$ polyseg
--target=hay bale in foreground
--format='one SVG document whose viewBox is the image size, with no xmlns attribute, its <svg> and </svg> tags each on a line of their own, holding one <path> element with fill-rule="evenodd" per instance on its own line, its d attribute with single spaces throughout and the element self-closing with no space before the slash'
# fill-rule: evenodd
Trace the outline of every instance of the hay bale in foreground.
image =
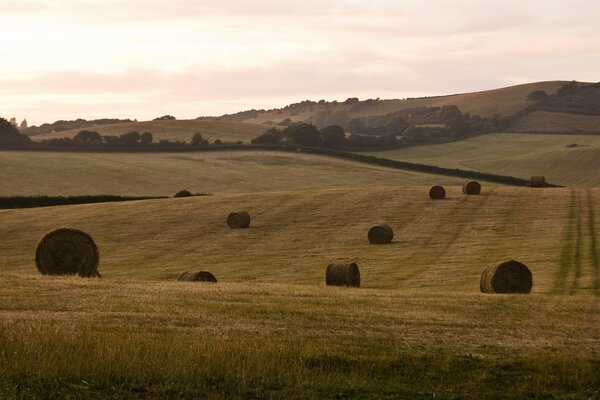
<svg viewBox="0 0 600 400">
<path fill-rule="evenodd" d="M 546 183 L 545 176 L 532 176 L 530 179 L 530 187 L 539 188 L 546 187 Z"/>
<path fill-rule="evenodd" d="M 385 224 L 380 224 L 373 227 L 369 229 L 368 234 L 368 239 L 371 244 L 386 244 L 390 243 L 393 238 L 393 230 L 389 225 Z"/>
<path fill-rule="evenodd" d="M 229 214 L 227 221 L 228 226 L 232 229 L 238 229 L 247 228 L 250 224 L 251 219 L 249 213 L 245 211 L 240 211 Z"/>
<path fill-rule="evenodd" d="M 79 275 L 82 277 L 100 277 L 97 268 L 99 264 L 99 250 L 97 246 L 90 235 L 80 230 L 67 228 L 62 228 L 50 232 L 45 235 L 37 245 L 35 259 L 36 265 L 41 274 L 46 275 Z"/>
<path fill-rule="evenodd" d="M 429 197 L 433 200 L 438 200 L 445 199 L 446 193 L 445 189 L 441 186 L 432 186 L 429 192 Z"/>
<path fill-rule="evenodd" d="M 326 285 L 331 286 L 339 286 L 360 287 L 360 274 L 359 269 L 356 263 L 352 263 L 348 264 L 328 264 L 326 271 Z"/>
<path fill-rule="evenodd" d="M 212 282 L 216 284 L 217 280 L 213 274 L 207 271 L 201 271 L 197 272 L 185 272 L 179 276 L 178 281 L 187 282 Z"/>
<path fill-rule="evenodd" d="M 482 293 L 530 293 L 532 286 L 532 274 L 526 265 L 514 260 L 508 260 L 486 267 L 482 273 L 480 283 L 480 289 Z"/>
<path fill-rule="evenodd" d="M 463 193 L 469 195 L 479 195 L 481 191 L 481 186 L 479 182 L 475 181 L 468 181 L 463 184 L 462 189 Z"/>
</svg>

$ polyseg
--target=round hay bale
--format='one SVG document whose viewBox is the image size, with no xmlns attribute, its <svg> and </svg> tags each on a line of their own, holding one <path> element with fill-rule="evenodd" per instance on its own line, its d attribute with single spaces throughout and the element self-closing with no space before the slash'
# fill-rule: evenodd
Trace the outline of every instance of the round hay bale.
<svg viewBox="0 0 600 400">
<path fill-rule="evenodd" d="M 371 244 L 387 244 L 391 242 L 393 238 L 393 230 L 389 225 L 385 224 L 380 224 L 373 227 L 369 229 L 368 234 L 368 239 Z"/>
<path fill-rule="evenodd" d="M 217 280 L 213 274 L 207 271 L 201 271 L 197 272 L 185 272 L 179 276 L 178 281 L 189 282 L 212 282 L 216 284 Z"/>
<path fill-rule="evenodd" d="M 232 229 L 238 229 L 247 228 L 250 224 L 250 215 L 245 211 L 240 211 L 229 214 L 227 221 L 228 226 Z"/>
<path fill-rule="evenodd" d="M 79 275 L 82 277 L 100 277 L 97 268 L 99 264 L 99 250 L 91 236 L 84 232 L 76 229 L 62 228 L 50 232 L 45 235 L 37 245 L 35 259 L 36 265 L 41 274 L 46 275 Z"/>
<path fill-rule="evenodd" d="M 526 265 L 514 260 L 509 260 L 491 265 L 484 269 L 481 276 L 480 285 L 480 289 L 482 293 L 530 293 L 532 286 L 532 274 Z"/>
<path fill-rule="evenodd" d="M 429 197 L 433 200 L 438 200 L 445 199 L 446 193 L 445 189 L 441 186 L 432 186 L 429 192 Z"/>
<path fill-rule="evenodd" d="M 475 181 L 468 181 L 463 184 L 462 189 L 463 193 L 469 195 L 479 195 L 481 191 L 481 186 L 479 182 Z"/>
<path fill-rule="evenodd" d="M 360 287 L 360 274 L 359 269 L 356 263 L 351 263 L 349 264 L 328 264 L 326 271 L 326 285 L 356 287 Z"/>
<path fill-rule="evenodd" d="M 539 188 L 545 187 L 546 185 L 546 183 L 545 176 L 532 176 L 530 179 L 530 187 Z"/>
</svg>

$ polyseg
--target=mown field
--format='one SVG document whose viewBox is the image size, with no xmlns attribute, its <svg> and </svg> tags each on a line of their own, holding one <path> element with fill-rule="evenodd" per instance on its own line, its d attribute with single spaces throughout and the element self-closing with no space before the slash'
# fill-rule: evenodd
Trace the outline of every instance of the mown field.
<svg viewBox="0 0 600 400">
<path fill-rule="evenodd" d="M 53 195 L 60 196 L 73 195 L 114 194 L 136 196 L 171 196 L 181 189 L 204 193 L 232 193 L 352 187 L 359 188 L 381 186 L 392 186 L 424 184 L 458 184 L 462 179 L 392 169 L 322 156 L 259 151 L 221 151 L 217 152 L 155 153 L 88 153 L 34 152 L 0 152 L 0 196 L 25 195 Z"/>
<path fill-rule="evenodd" d="M 258 124 L 205 119 L 199 120 L 193 120 L 170 120 L 148 121 L 102 125 L 85 128 L 85 130 L 96 131 L 102 135 L 118 135 L 133 131 L 152 133 L 154 141 L 164 140 L 190 142 L 192 137 L 196 133 L 201 133 L 203 137 L 213 143 L 216 139 L 232 143 L 239 141 L 247 142 L 264 132 L 268 127 Z M 74 129 L 32 136 L 33 140 L 40 140 L 74 136 L 83 129 Z"/>
<path fill-rule="evenodd" d="M 600 387 L 600 267 L 598 245 L 600 189 L 532 189 L 483 185 L 482 196 L 462 196 L 459 186 L 448 187 L 448 200 L 433 202 L 427 198 L 427 187 L 416 186 L 213 195 L 205 197 L 0 211 L 0 398 L 40 398 L 294 398 L 595 398 Z M 101 279 L 39 277 L 32 260 L 36 243 L 47 230 L 62 226 L 78 227 L 92 234 L 101 249 Z M 535 276 L 532 295 L 486 295 L 478 293 L 479 274 L 487 264 L 511 257 L 527 263 Z M 358 289 L 324 287 L 324 273 L 327 263 L 356 261 L 361 269 L 362 287 Z M 370 246 L 365 236 L 370 225 L 387 221 L 396 231 L 392 245 Z M 177 283 L 174 279 L 185 270 L 211 270 L 220 281 L 216 284 Z M 249 230 L 229 230 L 224 222 L 229 211 L 247 209 L 254 219 Z"/>
<path fill-rule="evenodd" d="M 503 175 L 509 175 L 527 179 L 533 175 L 545 175 L 548 181 L 559 185 L 585 187 L 600 187 L 600 136 L 568 134 L 562 135 L 546 134 L 495 133 L 478 136 L 470 139 L 445 144 L 421 146 L 385 151 L 366 153 L 380 157 L 448 167 L 474 170 Z"/>
<path fill-rule="evenodd" d="M 543 111 L 537 111 L 529 114 L 518 120 L 510 129 L 516 132 L 538 132 L 559 133 L 563 134 L 568 133 L 595 133 L 600 134 L 600 116 L 586 115 L 582 115 Z"/>
</svg>

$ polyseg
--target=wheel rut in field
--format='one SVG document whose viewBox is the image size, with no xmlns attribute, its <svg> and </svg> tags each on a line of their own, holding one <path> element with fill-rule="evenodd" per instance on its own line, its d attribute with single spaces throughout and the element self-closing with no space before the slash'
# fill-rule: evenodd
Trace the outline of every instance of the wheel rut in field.
<svg viewBox="0 0 600 400">
<path fill-rule="evenodd" d="M 590 241 L 589 245 L 591 268 L 592 266 L 592 288 L 595 294 L 600 294 L 600 257 L 598 253 L 596 230 L 596 226 L 594 204 L 594 198 L 591 191 L 587 190 L 588 212 L 588 228 Z"/>
</svg>

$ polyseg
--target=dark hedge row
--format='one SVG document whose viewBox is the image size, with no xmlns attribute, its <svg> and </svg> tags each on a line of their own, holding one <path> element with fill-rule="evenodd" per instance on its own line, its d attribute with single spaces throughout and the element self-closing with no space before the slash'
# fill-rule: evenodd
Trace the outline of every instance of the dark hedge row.
<svg viewBox="0 0 600 400">
<path fill-rule="evenodd" d="M 0 209 L 7 209 L 28 208 L 54 206 L 111 202 L 154 199 L 164 198 L 166 197 L 133 197 L 110 195 L 86 195 L 82 196 L 70 196 L 66 197 L 60 196 L 22 196 L 0 197 Z"/>
</svg>

